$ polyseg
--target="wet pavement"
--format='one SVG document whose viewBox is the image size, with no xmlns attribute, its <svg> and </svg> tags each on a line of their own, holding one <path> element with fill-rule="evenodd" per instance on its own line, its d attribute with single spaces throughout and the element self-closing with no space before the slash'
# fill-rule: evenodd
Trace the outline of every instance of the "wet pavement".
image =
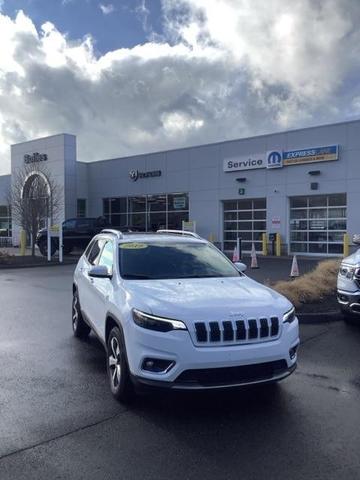
<svg viewBox="0 0 360 480">
<path fill-rule="evenodd" d="M 107 382 L 104 350 L 94 336 L 83 342 L 72 337 L 70 315 L 72 266 L 62 266 L 0 271 L 0 480 L 35 479 L 199 479 L 336 479 L 341 478 L 360 479 L 360 329 L 340 322 L 302 326 L 298 371 L 279 385 L 213 393 L 187 394 L 161 394 L 141 396 L 130 406 L 124 407 L 112 399 Z"/>
</svg>

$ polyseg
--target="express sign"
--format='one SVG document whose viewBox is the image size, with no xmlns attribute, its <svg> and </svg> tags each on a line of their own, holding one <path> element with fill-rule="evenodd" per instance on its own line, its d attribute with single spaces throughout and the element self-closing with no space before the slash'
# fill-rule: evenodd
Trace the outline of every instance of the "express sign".
<svg viewBox="0 0 360 480">
<path fill-rule="evenodd" d="M 223 168 L 225 172 L 248 170 L 263 168 L 271 169 L 300 164 L 339 160 L 339 145 L 330 145 L 332 146 L 316 147 L 298 150 L 285 151 L 271 150 L 263 154 L 256 154 L 249 156 L 236 158 L 224 159 Z"/>
</svg>

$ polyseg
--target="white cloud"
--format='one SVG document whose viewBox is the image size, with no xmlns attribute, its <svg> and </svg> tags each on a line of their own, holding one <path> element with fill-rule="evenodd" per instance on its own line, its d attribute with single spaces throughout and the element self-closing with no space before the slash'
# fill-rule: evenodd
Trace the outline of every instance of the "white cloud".
<svg viewBox="0 0 360 480">
<path fill-rule="evenodd" d="M 104 15 L 108 15 L 114 12 L 115 10 L 115 8 L 113 4 L 101 4 L 100 2 L 99 7 Z"/>
<path fill-rule="evenodd" d="M 9 145 L 27 139 L 65 131 L 78 135 L 78 158 L 85 161 L 223 140 L 305 125 L 335 121 L 359 115 L 360 82 L 359 78 L 360 60 L 360 2 L 350 0 L 294 0 L 290 3 L 277 0 L 163 0 L 165 33 L 155 42 L 148 42 L 130 49 L 119 49 L 96 57 L 91 36 L 73 43 L 49 21 L 38 31 L 30 18 L 20 11 L 15 20 L 0 14 L 0 172 L 9 170 Z"/>
<path fill-rule="evenodd" d="M 143 29 L 146 33 L 150 31 L 149 22 L 148 24 L 149 19 L 150 11 L 147 7 L 146 2 L 146 0 L 140 0 L 140 2 L 135 9 L 136 14 L 137 14 L 139 19 L 141 22 Z"/>
</svg>

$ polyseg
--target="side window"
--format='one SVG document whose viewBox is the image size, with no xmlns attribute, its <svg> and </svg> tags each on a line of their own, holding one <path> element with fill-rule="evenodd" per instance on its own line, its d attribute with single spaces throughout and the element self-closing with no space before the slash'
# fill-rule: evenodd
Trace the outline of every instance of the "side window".
<svg viewBox="0 0 360 480">
<path fill-rule="evenodd" d="M 84 251 L 84 256 L 88 259 L 89 259 L 89 255 L 93 246 L 95 242 L 95 240 L 91 240 L 87 247 L 86 248 L 85 253 Z"/>
<path fill-rule="evenodd" d="M 102 248 L 106 240 L 102 239 L 96 239 L 93 245 L 87 258 L 90 264 L 94 266 L 97 265 L 99 260 Z"/>
<path fill-rule="evenodd" d="M 68 220 L 63 223 L 63 228 L 64 230 L 69 229 L 75 229 L 76 225 L 76 220 L 74 219 L 70 219 L 72 220 Z"/>
<path fill-rule="evenodd" d="M 77 228 L 82 229 L 88 229 L 92 227 L 92 225 L 91 220 L 83 218 L 81 218 L 76 220 L 76 224 Z"/>
<path fill-rule="evenodd" d="M 112 269 L 113 265 L 113 244 L 111 241 L 107 241 L 102 251 L 99 262 L 98 264 L 101 265 L 105 266 L 110 270 Z"/>
</svg>

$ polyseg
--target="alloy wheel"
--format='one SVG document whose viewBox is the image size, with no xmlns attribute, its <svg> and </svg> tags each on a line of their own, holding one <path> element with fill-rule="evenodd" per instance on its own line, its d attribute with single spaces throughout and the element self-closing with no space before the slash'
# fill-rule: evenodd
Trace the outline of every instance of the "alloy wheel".
<svg viewBox="0 0 360 480">
<path fill-rule="evenodd" d="M 112 336 L 110 343 L 110 351 L 108 356 L 108 360 L 110 377 L 113 389 L 115 390 L 119 387 L 121 378 L 121 356 L 119 343 L 116 337 Z"/>
<path fill-rule="evenodd" d="M 78 300 L 77 295 L 74 295 L 73 299 L 72 318 L 73 328 L 75 332 L 78 326 L 79 315 L 78 308 Z"/>
</svg>

